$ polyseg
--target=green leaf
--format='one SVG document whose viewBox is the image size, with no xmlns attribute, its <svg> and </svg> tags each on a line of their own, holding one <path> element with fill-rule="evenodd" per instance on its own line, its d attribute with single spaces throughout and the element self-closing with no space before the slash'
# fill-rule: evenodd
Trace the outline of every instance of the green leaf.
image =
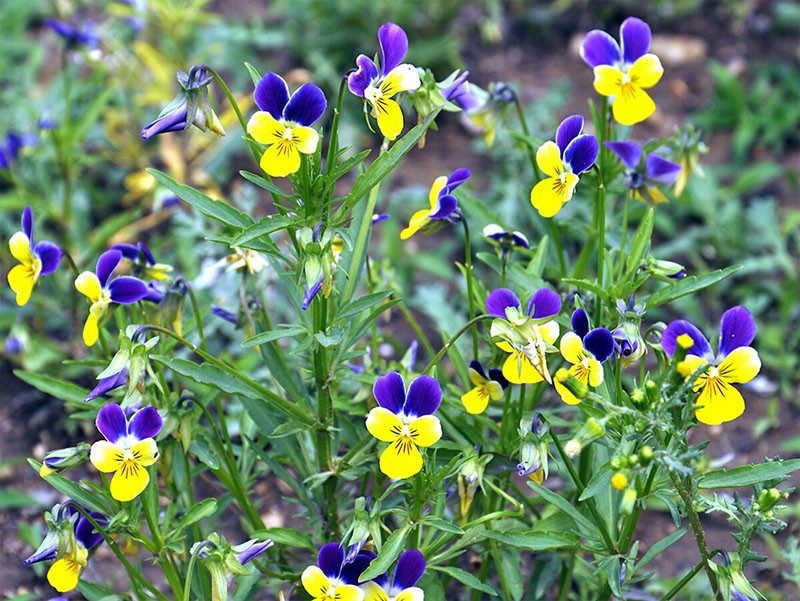
<svg viewBox="0 0 800 601">
<path fill-rule="evenodd" d="M 436 529 L 442 531 L 459 535 L 463 535 L 465 531 L 450 521 L 441 518 L 430 516 L 423 519 L 423 523 Z"/>
<path fill-rule="evenodd" d="M 182 517 L 179 522 L 179 530 L 190 526 L 203 519 L 212 515 L 217 509 L 217 503 L 215 499 L 211 498 L 207 498 L 192 506 Z"/>
<path fill-rule="evenodd" d="M 43 507 L 43 503 L 23 492 L 9 489 L 0 490 L 0 510 Z"/>
<path fill-rule="evenodd" d="M 298 325 L 286 325 L 284 326 L 278 326 L 274 329 L 269 331 L 260 333 L 243 341 L 240 346 L 247 348 L 259 345 L 279 339 L 295 337 L 304 334 L 310 334 L 306 327 Z"/>
<path fill-rule="evenodd" d="M 203 435 L 191 441 L 189 448 L 189 452 L 198 458 L 201 462 L 212 470 L 218 470 L 220 466 L 219 459 L 216 453 Z"/>
<path fill-rule="evenodd" d="M 527 485 L 535 491 L 547 501 L 574 519 L 576 524 L 588 532 L 593 533 L 596 537 L 598 534 L 597 527 L 574 506 L 563 497 L 547 488 L 532 481 L 528 481 Z"/>
<path fill-rule="evenodd" d="M 698 478 L 697 483 L 699 489 L 734 488 L 748 486 L 772 480 L 784 480 L 793 472 L 800 469 L 800 459 L 791 459 L 762 463 L 762 464 L 742 466 L 730 469 L 723 469 L 713 470 L 704 474 Z"/>
<path fill-rule="evenodd" d="M 154 176 L 159 182 L 181 199 L 205 215 L 222 223 L 237 228 L 247 228 L 253 224 L 253 219 L 222 201 L 214 200 L 190 186 L 178 183 L 169 175 L 148 167 L 147 172 Z"/>
<path fill-rule="evenodd" d="M 277 527 L 273 527 L 254 533 L 254 536 L 268 538 L 272 540 L 279 545 L 307 549 L 314 552 L 318 551 L 312 539 L 306 534 L 290 528 Z"/>
<path fill-rule="evenodd" d="M 20 379 L 44 393 L 69 402 L 82 403 L 87 393 L 86 390 L 74 384 L 50 376 L 37 373 L 20 370 L 14 370 L 13 373 Z"/>
<path fill-rule="evenodd" d="M 632 570 L 631 575 L 637 572 L 673 544 L 682 538 L 687 532 L 689 527 L 685 526 L 662 539 L 652 545 Z"/>
<path fill-rule="evenodd" d="M 369 309 L 378 304 L 393 294 L 394 290 L 386 290 L 369 294 L 349 303 L 338 312 L 335 319 L 337 321 L 344 321 L 359 314 L 363 311 Z"/>
<path fill-rule="evenodd" d="M 257 86 L 261 78 L 261 74 L 258 71 L 253 65 L 246 61 L 244 64 L 251 78 L 253 85 Z"/>
<path fill-rule="evenodd" d="M 262 219 L 253 225 L 249 227 L 231 241 L 231 246 L 246 246 L 251 242 L 262 238 L 278 231 L 285 229 L 289 226 L 297 223 L 297 217 L 275 215 Z"/>
<path fill-rule="evenodd" d="M 239 173 L 243 178 L 275 195 L 286 198 L 291 198 L 291 195 L 286 192 L 267 179 L 259 175 L 242 169 Z"/>
<path fill-rule="evenodd" d="M 651 243 L 654 220 L 654 211 L 651 207 L 645 215 L 630 245 L 630 253 L 627 258 L 626 265 L 628 281 L 632 281 Z"/>
<path fill-rule="evenodd" d="M 71 480 L 57 474 L 52 474 L 43 479 L 49 484 L 68 497 L 76 501 L 87 508 L 99 513 L 106 515 L 112 515 L 116 513 L 116 508 L 113 507 L 105 497 L 93 491 L 83 487 Z M 29 458 L 28 462 L 38 473 L 42 464 Z"/>
<path fill-rule="evenodd" d="M 586 486 L 578 501 L 582 502 L 595 496 L 604 490 L 609 489 L 612 469 L 606 464 L 594 474 Z"/>
<path fill-rule="evenodd" d="M 435 570 L 443 573 L 475 590 L 478 590 L 492 596 L 497 596 L 497 592 L 493 588 L 482 582 L 475 576 L 461 569 L 453 567 L 437 566 L 430 566 Z"/>
<path fill-rule="evenodd" d="M 676 281 L 671 285 L 661 289 L 650 295 L 646 301 L 647 311 L 656 307 L 673 301 L 681 297 L 697 292 L 710 286 L 728 277 L 741 269 L 740 264 L 702 275 L 696 276 L 689 276 Z"/>
<path fill-rule="evenodd" d="M 405 547 L 405 540 L 410 530 L 411 526 L 406 526 L 393 532 L 383 544 L 377 557 L 370 563 L 368 567 L 360 576 L 359 582 L 366 582 L 388 571 L 389 567 L 395 562 Z"/>
<path fill-rule="evenodd" d="M 578 545 L 578 537 L 574 534 L 570 532 L 535 531 L 521 532 L 512 532 L 486 531 L 481 534 L 485 537 L 516 548 L 533 551 L 539 551 L 555 549 L 574 548 Z"/>
</svg>

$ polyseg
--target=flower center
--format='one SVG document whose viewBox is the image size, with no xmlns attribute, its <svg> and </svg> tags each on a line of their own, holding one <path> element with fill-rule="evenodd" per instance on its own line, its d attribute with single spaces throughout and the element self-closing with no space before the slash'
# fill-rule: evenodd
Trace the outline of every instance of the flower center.
<svg viewBox="0 0 800 601">
<path fill-rule="evenodd" d="M 364 97 L 369 101 L 375 104 L 382 96 L 380 89 L 371 85 L 365 89 L 364 93 Z"/>
</svg>

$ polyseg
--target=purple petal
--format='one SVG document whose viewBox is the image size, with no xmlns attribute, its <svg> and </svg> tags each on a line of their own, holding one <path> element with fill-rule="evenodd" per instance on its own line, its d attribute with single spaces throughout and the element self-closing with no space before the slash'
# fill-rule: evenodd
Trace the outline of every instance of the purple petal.
<svg viewBox="0 0 800 601">
<path fill-rule="evenodd" d="M 86 549 L 90 550 L 99 544 L 104 540 L 102 534 L 94 530 L 94 526 L 82 514 L 75 525 L 74 533 L 77 540 L 81 542 Z M 104 527 L 108 521 L 106 517 L 93 511 L 88 512 L 99 526 Z"/>
<path fill-rule="evenodd" d="M 556 143 L 561 151 L 562 156 L 571 141 L 575 139 L 581 132 L 585 121 L 581 115 L 572 115 L 561 122 L 556 133 Z"/>
<path fill-rule="evenodd" d="M 62 250 L 54 243 L 47 241 L 43 241 L 36 244 L 34 248 L 34 253 L 41 261 L 41 275 L 48 275 L 54 272 L 57 268 L 62 255 Z"/>
<path fill-rule="evenodd" d="M 393 586 L 401 590 L 415 586 L 422 576 L 426 567 L 426 562 L 422 553 L 415 549 L 409 549 L 402 554 L 399 559 L 395 571 L 393 581 Z"/>
<path fill-rule="evenodd" d="M 564 162 L 569 165 L 574 174 L 580 174 L 584 172 L 592 166 L 597 158 L 599 150 L 599 144 L 596 138 L 592 135 L 585 134 L 577 137 L 571 141 L 564 152 Z"/>
<path fill-rule="evenodd" d="M 127 422 L 123 411 L 116 403 L 108 403 L 99 410 L 96 420 L 96 425 L 101 434 L 110 442 L 114 444 L 120 439 L 127 435 Z"/>
<path fill-rule="evenodd" d="M 152 281 L 147 284 L 147 294 L 139 300 L 150 302 L 156 304 L 160 303 L 163 299 L 166 293 L 159 286 L 158 282 Z"/>
<path fill-rule="evenodd" d="M 143 281 L 131 276 L 124 276 L 113 279 L 107 286 L 111 300 L 116 303 L 123 304 L 131 304 L 143 299 L 149 295 L 151 291 Z"/>
<path fill-rule="evenodd" d="M 184 104 L 164 115 L 160 116 L 152 122 L 142 128 L 141 137 L 144 141 L 152 137 L 159 134 L 185 130 L 187 126 L 187 116 L 188 114 L 186 104 Z"/>
<path fill-rule="evenodd" d="M 428 215 L 428 219 L 437 220 L 446 219 L 457 209 L 458 205 L 457 199 L 453 196 L 449 194 L 443 194 L 437 198 L 437 205 L 433 212 Z"/>
<path fill-rule="evenodd" d="M 669 357 L 673 356 L 677 347 L 677 341 L 678 337 L 685 334 L 691 337 L 694 344 L 689 348 L 688 353 L 712 361 L 713 355 L 709 343 L 705 337 L 696 326 L 685 320 L 676 320 L 669 324 L 663 333 L 661 343 L 663 349 Z"/>
<path fill-rule="evenodd" d="M 469 179 L 471 176 L 470 170 L 466 168 L 459 168 L 452 172 L 448 177 L 444 189 L 449 193 Z"/>
<path fill-rule="evenodd" d="M 240 564 L 244 565 L 259 556 L 274 544 L 272 540 L 268 539 L 267 540 L 254 543 L 244 551 L 237 554 L 236 557 Z"/>
<path fill-rule="evenodd" d="M 630 169 L 635 169 L 638 167 L 643 151 L 640 145 L 633 142 L 623 141 L 618 141 L 614 142 L 604 142 L 605 146 L 617 155 L 626 167 Z"/>
<path fill-rule="evenodd" d="M 136 245 L 128 243 L 116 243 L 109 248 L 112 250 L 116 250 L 120 251 L 123 257 L 131 261 L 136 261 L 139 255 L 139 247 Z"/>
<path fill-rule="evenodd" d="M 350 73 L 347 78 L 349 90 L 356 96 L 363 97 L 365 89 L 370 85 L 370 83 L 378 77 L 378 69 L 372 59 L 362 54 L 357 57 L 356 62 L 358 69 Z"/>
<path fill-rule="evenodd" d="M 646 158 L 646 173 L 649 179 L 653 180 L 668 186 L 673 185 L 677 179 L 681 170 L 681 166 L 657 154 L 649 154 Z"/>
<path fill-rule="evenodd" d="M 122 256 L 121 252 L 117 250 L 109 250 L 100 255 L 97 262 L 96 269 L 96 274 L 100 282 L 101 287 L 105 288 L 109 277 L 119 264 L 121 260 Z"/>
<path fill-rule="evenodd" d="M 373 393 L 379 405 L 395 414 L 399 413 L 402 409 L 406 399 L 405 385 L 402 376 L 396 372 L 392 372 L 376 379 L 373 388 Z"/>
<path fill-rule="evenodd" d="M 408 41 L 407 36 L 403 29 L 394 23 L 386 23 L 378 29 L 378 35 L 381 51 L 381 71 L 384 76 L 401 63 L 408 50 Z"/>
<path fill-rule="evenodd" d="M 156 262 L 152 253 L 148 247 L 142 242 L 138 242 L 137 247 L 138 249 L 144 257 L 147 264 L 150 265 L 155 265 Z"/>
<path fill-rule="evenodd" d="M 491 368 L 489 371 L 489 379 L 493 380 L 499 383 L 504 390 L 508 387 L 510 383 L 508 381 L 502 374 L 502 370 L 495 368 Z"/>
<path fill-rule="evenodd" d="M 31 246 L 34 242 L 33 218 L 32 210 L 30 206 L 26 206 L 23 211 L 21 220 L 22 230 L 27 237 Z"/>
<path fill-rule="evenodd" d="M 321 277 L 310 287 L 306 285 L 304 295 L 302 306 L 302 310 L 305 311 L 318 293 L 321 289 L 323 280 L 323 276 L 319 276 Z"/>
<path fill-rule="evenodd" d="M 345 562 L 341 570 L 341 580 L 348 584 L 358 585 L 360 577 L 372 561 L 378 556 L 373 553 L 368 551 L 362 551 L 353 557 L 350 562 Z"/>
<path fill-rule="evenodd" d="M 584 348 L 592 354 L 598 361 L 603 362 L 610 357 L 614 350 L 614 340 L 610 331 L 605 328 L 596 328 L 588 333 L 583 340 Z"/>
<path fill-rule="evenodd" d="M 586 312 L 583 308 L 577 308 L 572 315 L 571 320 L 573 331 L 576 334 L 582 339 L 588 334 L 590 327 L 588 316 Z"/>
<path fill-rule="evenodd" d="M 487 313 L 505 318 L 506 317 L 505 308 L 510 307 L 520 308 L 521 302 L 514 292 L 505 288 L 500 288 L 491 292 L 487 298 L 486 303 L 486 309 Z"/>
<path fill-rule="evenodd" d="M 617 63 L 621 60 L 621 54 L 618 43 L 605 31 L 597 30 L 591 30 L 585 37 L 580 49 L 580 56 L 589 66 L 593 68 L 599 65 L 613 65 Z"/>
<path fill-rule="evenodd" d="M 271 71 L 263 76 L 257 85 L 254 94 L 255 101 L 259 109 L 272 115 L 276 120 L 280 120 L 283 116 L 283 112 L 289 100 L 289 91 L 286 82 L 278 75 Z"/>
<path fill-rule="evenodd" d="M 513 244 L 516 246 L 522 247 L 526 249 L 531 249 L 528 240 L 520 233 L 515 231 L 512 235 L 513 240 Z"/>
<path fill-rule="evenodd" d="M 486 379 L 486 374 L 482 365 L 478 360 L 472 360 L 469 367 L 478 373 L 482 378 Z"/>
<path fill-rule="evenodd" d="M 23 564 L 27 566 L 36 563 L 57 558 L 58 542 L 54 538 L 53 544 L 46 547 L 40 551 L 38 550 L 33 554 L 23 561 Z"/>
<path fill-rule="evenodd" d="M 212 304 L 210 309 L 211 313 L 233 324 L 237 324 L 237 315 L 236 315 L 217 305 Z"/>
<path fill-rule="evenodd" d="M 339 577 L 344 559 L 344 548 L 338 543 L 329 543 L 320 548 L 318 556 L 318 566 L 326 576 L 333 578 Z"/>
<path fill-rule="evenodd" d="M 137 411 L 131 418 L 128 429 L 130 434 L 134 435 L 138 440 L 142 440 L 155 437 L 161 430 L 163 423 L 161 416 L 154 407 L 148 406 Z"/>
<path fill-rule="evenodd" d="M 752 342 L 756 335 L 757 327 L 754 319 L 749 310 L 742 306 L 736 306 L 726 311 L 722 317 L 720 327 L 719 356 L 722 357 L 726 356 L 738 347 L 747 346 Z"/>
<path fill-rule="evenodd" d="M 121 371 L 106 378 L 102 378 L 96 386 L 84 399 L 84 401 L 90 401 L 101 396 L 105 396 L 110 391 L 123 386 L 126 385 L 129 371 L 127 367 L 124 367 Z"/>
<path fill-rule="evenodd" d="M 643 20 L 633 17 L 629 17 L 621 24 L 620 33 L 623 59 L 626 64 L 632 64 L 639 58 L 647 53 L 650 47 L 651 39 L 651 31 L 649 26 Z"/>
<path fill-rule="evenodd" d="M 528 315 L 535 319 L 557 315 L 561 309 L 561 299 L 559 295 L 550 289 L 544 288 L 534 293 L 528 305 Z"/>
<path fill-rule="evenodd" d="M 403 412 L 408 416 L 421 416 L 433 414 L 438 408 L 441 403 L 442 397 L 442 392 L 441 387 L 437 380 L 427 375 L 421 375 L 411 382 L 403 408 Z"/>
<path fill-rule="evenodd" d="M 320 88 L 312 83 L 306 83 L 299 88 L 292 96 L 285 107 L 283 113 L 284 118 L 289 121 L 293 121 L 303 126 L 309 126 L 315 122 L 321 117 L 325 110 L 327 105 L 324 94 Z"/>
</svg>

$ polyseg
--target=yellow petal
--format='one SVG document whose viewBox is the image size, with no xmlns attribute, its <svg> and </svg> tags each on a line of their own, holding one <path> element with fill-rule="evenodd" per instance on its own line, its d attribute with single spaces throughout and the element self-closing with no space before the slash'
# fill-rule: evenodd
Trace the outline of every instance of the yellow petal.
<svg viewBox="0 0 800 601">
<path fill-rule="evenodd" d="M 626 83 L 621 88 L 619 93 L 615 98 L 612 107 L 613 116 L 616 121 L 623 125 L 633 125 L 641 122 L 645 120 L 655 112 L 656 106 L 654 102 L 651 98 L 641 87 L 634 83 Z"/>
<path fill-rule="evenodd" d="M 561 152 L 556 143 L 552 141 L 547 141 L 537 150 L 536 159 L 537 163 L 542 172 L 551 177 L 558 177 L 564 170 L 564 166 L 561 157 Z"/>
<path fill-rule="evenodd" d="M 414 213 L 410 220 L 409 225 L 401 231 L 400 236 L 401 240 L 406 240 L 425 227 L 430 221 L 428 217 L 431 211 L 423 209 Z"/>
<path fill-rule="evenodd" d="M 364 591 L 357 586 L 347 584 L 336 586 L 331 597 L 337 601 L 363 601 L 364 597 Z"/>
<path fill-rule="evenodd" d="M 366 424 L 368 430 L 374 437 L 383 442 L 393 442 L 402 434 L 403 425 L 398 416 L 382 406 L 371 409 L 367 417 Z"/>
<path fill-rule="evenodd" d="M 115 473 L 111 480 L 110 491 L 113 498 L 122 502 L 126 502 L 135 498 L 144 491 L 150 479 L 148 472 L 143 466 L 132 460 L 127 460 Z"/>
<path fill-rule="evenodd" d="M 761 362 L 758 354 L 756 350 L 750 347 L 738 347 L 725 357 L 718 367 L 719 376 L 728 382 L 735 383 L 745 383 L 750 381 L 759 373 L 761 366 Z"/>
<path fill-rule="evenodd" d="M 560 351 L 565 360 L 572 364 L 579 364 L 585 357 L 582 339 L 575 332 L 566 332 L 562 338 L 560 344 Z"/>
<path fill-rule="evenodd" d="M 620 70 L 608 65 L 600 65 L 594 68 L 594 88 L 600 95 L 607 96 L 614 96 L 619 93 L 623 83 L 625 75 Z"/>
<path fill-rule="evenodd" d="M 125 450 L 107 441 L 103 440 L 94 443 L 91 447 L 90 456 L 90 461 L 100 472 L 107 473 L 113 473 L 122 467 L 124 460 Z"/>
<path fill-rule="evenodd" d="M 634 62 L 629 70 L 628 74 L 631 81 L 643 88 L 648 88 L 656 85 L 663 75 L 663 68 L 658 57 L 653 54 L 645 54 Z"/>
<path fill-rule="evenodd" d="M 75 281 L 75 286 L 78 291 L 89 299 L 93 304 L 102 298 L 102 288 L 98 277 L 92 272 L 87 271 L 80 274 Z"/>
<path fill-rule="evenodd" d="M 539 330 L 541 336 L 544 341 L 549 344 L 553 344 L 558 337 L 560 331 L 559 326 L 557 322 L 553 320 L 537 326 Z"/>
<path fill-rule="evenodd" d="M 434 181 L 431 187 L 429 194 L 429 199 L 430 207 L 433 211 L 436 209 L 438 202 L 438 198 L 440 193 L 445 186 L 447 182 L 447 176 L 438 176 Z"/>
<path fill-rule="evenodd" d="M 37 275 L 36 271 L 26 264 L 21 264 L 12 268 L 9 272 L 7 277 L 10 288 L 16 295 L 16 301 L 19 306 L 23 306 L 28 302 L 37 279 Z"/>
<path fill-rule="evenodd" d="M 570 405 L 575 405 L 580 404 L 581 400 L 570 392 L 558 379 L 554 379 L 554 385 L 555 389 L 560 396 L 563 402 Z"/>
<path fill-rule="evenodd" d="M 399 92 L 415 90 L 419 87 L 421 83 L 417 69 L 413 65 L 407 64 L 401 64 L 390 71 L 380 85 L 380 92 L 382 96 L 388 97 L 392 97 Z"/>
<path fill-rule="evenodd" d="M 601 363 L 595 358 L 590 356 L 587 361 L 588 365 L 588 384 L 593 387 L 598 387 L 604 382 L 604 372 Z"/>
<path fill-rule="evenodd" d="M 424 593 L 421 588 L 415 587 L 412 587 L 402 590 L 395 598 L 394 596 L 394 601 L 424 601 Z"/>
<path fill-rule="evenodd" d="M 487 388 L 483 386 L 477 386 L 461 396 L 461 401 L 468 413 L 473 414 L 480 414 L 487 408 L 489 401 L 489 392 Z"/>
<path fill-rule="evenodd" d="M 146 467 L 151 465 L 157 461 L 159 455 L 156 442 L 153 438 L 147 438 L 135 444 L 131 449 L 131 454 L 134 460 L 140 465 Z"/>
<path fill-rule="evenodd" d="M 331 587 L 329 579 L 318 566 L 311 565 L 307 567 L 303 572 L 301 576 L 301 581 L 306 591 L 315 599 L 322 598 Z"/>
<path fill-rule="evenodd" d="M 409 433 L 413 441 L 417 446 L 424 447 L 428 447 L 436 443 L 441 437 L 442 433 L 440 421 L 436 416 L 430 415 L 424 415 L 413 421 L 409 426 Z"/>
<path fill-rule="evenodd" d="M 552 217 L 560 211 L 564 204 L 572 198 L 575 187 L 579 180 L 578 176 L 572 173 L 562 173 L 560 176 L 547 178 L 537 183 L 531 191 L 530 200 L 532 204 L 539 212 L 543 217 L 548 218 Z"/>
<path fill-rule="evenodd" d="M 364 601 L 387 601 L 389 600 L 388 596 L 381 586 L 373 581 L 369 581 L 362 586 L 365 592 Z"/>
<path fill-rule="evenodd" d="M 74 590 L 78 585 L 80 573 L 84 566 L 70 557 L 64 557 L 54 562 L 50 567 L 47 573 L 47 578 L 50 585 L 60 593 L 64 593 Z"/>
<path fill-rule="evenodd" d="M 24 232 L 16 232 L 9 240 L 9 248 L 12 255 L 17 261 L 24 265 L 30 265 L 33 261 L 33 255 L 30 246 L 30 241 Z"/>
<path fill-rule="evenodd" d="M 411 439 L 406 437 L 402 437 L 395 440 L 380 456 L 380 468 L 383 473 L 389 477 L 395 479 L 404 479 L 416 475 L 422 468 L 423 462 L 422 457 L 417 447 Z"/>
<path fill-rule="evenodd" d="M 312 154 L 316 151 L 319 139 L 319 135 L 317 131 L 310 127 L 302 126 L 299 126 L 291 128 L 291 137 L 298 151 L 304 154 Z"/>
<path fill-rule="evenodd" d="M 535 383 L 543 381 L 543 377 L 535 368 L 530 361 L 521 350 L 514 350 L 505 361 L 502 370 L 503 375 L 510 383 L 519 384 Z"/>
<path fill-rule="evenodd" d="M 99 324 L 98 317 L 94 314 L 90 312 L 85 322 L 82 334 L 84 343 L 88 346 L 92 346 L 97 342 L 99 335 Z"/>
<path fill-rule="evenodd" d="M 262 144 L 271 145 L 280 141 L 284 138 L 285 126 L 266 111 L 257 111 L 250 119 L 247 125 L 247 131 L 249 135 L 258 142 Z"/>
<path fill-rule="evenodd" d="M 690 354 L 676 366 L 678 373 L 687 379 L 696 371 L 701 367 L 707 364 L 706 360 L 695 355 Z M 703 386 L 705 381 L 708 376 L 708 370 L 698 377 L 694 384 L 693 388 L 696 392 Z"/>
<path fill-rule="evenodd" d="M 297 148 L 292 140 L 282 139 L 267 148 L 262 156 L 260 163 L 261 169 L 269 175 L 273 177 L 284 177 L 297 171 L 300 166 L 300 156 Z"/>
<path fill-rule="evenodd" d="M 392 141 L 396 139 L 403 129 L 403 116 L 402 111 L 397 102 L 385 97 L 380 97 L 375 99 L 373 104 L 377 117 L 378 126 L 383 136 Z"/>
<path fill-rule="evenodd" d="M 716 425 L 733 420 L 741 416 L 745 409 L 744 399 L 737 389 L 720 378 L 708 378 L 707 382 L 695 403 L 701 407 L 696 410 L 696 416 L 699 422 L 709 425 Z"/>
</svg>

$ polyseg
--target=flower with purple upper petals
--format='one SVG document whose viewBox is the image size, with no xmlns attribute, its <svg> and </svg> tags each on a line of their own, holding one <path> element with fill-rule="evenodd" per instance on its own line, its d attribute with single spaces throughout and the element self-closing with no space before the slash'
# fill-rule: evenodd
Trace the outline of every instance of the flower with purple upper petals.
<svg viewBox="0 0 800 601">
<path fill-rule="evenodd" d="M 430 376 L 422 375 L 413 380 L 406 391 L 403 378 L 399 373 L 395 372 L 377 378 L 373 391 L 379 407 L 373 408 L 367 416 L 366 425 L 369 432 L 380 441 L 390 443 L 380 456 L 380 470 L 390 478 L 399 479 L 408 478 L 416 474 L 422 469 L 423 459 L 418 447 L 428 447 L 434 444 L 440 439 L 442 434 L 440 420 L 432 414 L 438 409 L 442 399 L 442 391 L 438 382 Z"/>
<path fill-rule="evenodd" d="M 131 304 L 150 296 L 152 291 L 144 282 L 131 276 L 111 277 L 123 257 L 119 250 L 110 250 L 103 253 L 98 259 L 95 273 L 85 271 L 78 276 L 75 281 L 75 286 L 78 291 L 89 299 L 92 304 L 83 329 L 83 340 L 88 347 L 95 344 L 99 336 L 100 321 L 105 317 L 112 303 L 123 304 Z"/>
<path fill-rule="evenodd" d="M 41 276 L 53 273 L 56 269 L 62 255 L 61 249 L 53 243 L 48 241 L 34 242 L 34 230 L 32 209 L 26 205 L 22 215 L 22 231 L 14 234 L 9 240 L 9 247 L 12 255 L 20 264 L 12 268 L 8 274 L 7 279 L 10 287 L 16 295 L 16 301 L 19 306 L 25 305 L 28 301 L 35 285 Z"/>
<path fill-rule="evenodd" d="M 634 17 L 628 17 L 622 24 L 620 28 L 621 47 L 608 33 L 600 30 L 590 31 L 583 40 L 580 51 L 581 57 L 594 71 L 594 88 L 601 95 L 614 98 L 612 108 L 614 119 L 622 125 L 632 125 L 643 121 L 652 115 L 656 108 L 654 101 L 644 90 L 657 84 L 663 73 L 663 68 L 657 56 L 649 53 L 651 38 L 651 28 L 643 21 Z"/>
<path fill-rule="evenodd" d="M 491 147 L 495 140 L 498 125 L 502 120 L 506 111 L 516 100 L 516 96 L 513 90 L 504 82 L 492 82 L 487 91 L 467 80 L 469 71 L 464 71 L 446 88 L 442 92 L 444 98 L 462 109 L 462 122 L 470 131 L 483 134 L 486 145 Z"/>
<path fill-rule="evenodd" d="M 49 27 L 65 41 L 68 49 L 74 49 L 83 46 L 93 49 L 99 45 L 100 39 L 96 32 L 95 24 L 90 20 L 86 20 L 80 25 L 76 25 L 50 18 L 44 18 L 43 23 Z"/>
<path fill-rule="evenodd" d="M 143 242 L 137 242 L 136 244 L 124 243 L 119 243 L 111 246 L 110 250 L 119 250 L 122 254 L 122 256 L 132 262 L 134 266 L 134 275 L 143 279 L 147 279 L 159 281 L 170 281 L 172 277 L 168 274 L 173 270 L 172 266 L 165 264 L 157 263 L 150 249 Z"/>
<path fill-rule="evenodd" d="M 146 468 L 156 462 L 159 456 L 158 449 L 154 438 L 161 430 L 163 423 L 158 411 L 153 407 L 147 407 L 137 410 L 128 420 L 122 408 L 112 402 L 103 406 L 98 413 L 96 424 L 98 429 L 107 440 L 95 442 L 91 447 L 90 458 L 93 465 L 101 472 L 114 474 L 111 481 L 110 490 L 112 497 L 119 501 L 130 501 L 143 492 L 150 479 Z"/>
<path fill-rule="evenodd" d="M 473 388 L 461 396 L 461 401 L 468 413 L 473 414 L 479 414 L 486 410 L 490 399 L 496 401 L 500 400 L 503 396 L 504 391 L 510 384 L 499 369 L 493 368 L 489 369 L 488 378 L 481 363 L 476 360 L 472 360 L 468 372 Z"/>
<path fill-rule="evenodd" d="M 423 209 L 414 213 L 407 227 L 400 232 L 400 239 L 405 240 L 420 231 L 427 234 L 435 232 L 449 222 L 457 221 L 462 216 L 458 210 L 458 202 L 452 192 L 471 177 L 471 172 L 465 168 L 458 168 L 448 176 L 439 176 L 434 182 L 429 193 L 430 209 Z"/>
<path fill-rule="evenodd" d="M 284 177 L 298 171 L 301 163 L 300 153 L 310 155 L 316 151 L 320 135 L 310 126 L 322 116 L 327 106 L 325 97 L 321 89 L 312 83 L 306 83 L 290 95 L 286 81 L 275 73 L 269 72 L 261 78 L 256 87 L 254 95 L 255 101 L 260 110 L 251 117 L 247 125 L 247 132 L 254 139 L 267 147 L 260 161 L 260 168 L 271 177 Z"/>
<path fill-rule="evenodd" d="M 423 575 L 426 567 L 426 561 L 422 553 L 415 549 L 409 549 L 399 556 L 391 581 L 386 573 L 363 585 L 365 592 L 364 601 L 423 601 L 425 592 L 416 585 Z"/>
<path fill-rule="evenodd" d="M 486 312 L 499 317 L 493 321 L 490 332 L 492 338 L 499 339 L 496 346 L 509 354 L 502 368 L 502 375 L 513 384 L 534 383 L 543 381 L 552 382 L 547 365 L 545 353 L 551 348 L 558 336 L 559 330 L 558 324 L 553 318 L 561 311 L 561 299 L 554 291 L 544 288 L 535 292 L 528 303 L 527 310 L 523 312 L 521 302 L 514 292 L 505 288 L 499 288 L 490 293 L 486 301 Z"/>
<path fill-rule="evenodd" d="M 682 169 L 680 165 L 665 158 L 656 152 L 650 153 L 645 156 L 642 147 L 632 141 L 605 142 L 605 146 L 617 155 L 626 167 L 626 183 L 634 198 L 655 204 L 667 202 L 667 197 L 654 185 L 672 186 L 676 181 Z"/>
<path fill-rule="evenodd" d="M 726 311 L 721 318 L 718 352 L 715 356 L 708 341 L 696 326 L 685 320 L 672 321 L 663 333 L 661 343 L 663 350 L 672 358 L 679 346 L 687 351 L 686 357 L 676 365 L 678 373 L 688 380 L 701 368 L 708 366 L 694 381 L 693 390 L 700 393 L 695 402 L 697 406 L 696 415 L 699 422 L 709 425 L 716 425 L 736 419 L 744 412 L 745 404 L 742 395 L 732 384 L 741 384 L 751 381 L 760 371 L 761 362 L 756 350 L 749 346 L 755 337 L 757 328 L 753 316 L 745 307 L 737 306 Z"/>
<path fill-rule="evenodd" d="M 555 141 L 548 141 L 537 149 L 536 159 L 538 166 L 547 177 L 533 187 L 530 194 L 531 203 L 543 217 L 554 217 L 571 198 L 579 179 L 578 175 L 589 169 L 594 163 L 598 155 L 599 147 L 597 140 L 594 136 L 582 133 L 584 121 L 581 115 L 572 115 L 561 122 L 557 130 Z"/>
<path fill-rule="evenodd" d="M 565 333 L 560 342 L 560 351 L 565 360 L 572 365 L 568 369 L 568 374 L 582 383 L 594 387 L 600 386 L 603 381 L 603 369 L 601 364 L 612 355 L 614 348 L 614 342 L 611 332 L 605 328 L 590 329 L 589 319 L 584 309 L 580 308 L 573 312 L 572 319 L 573 332 Z M 567 389 L 557 378 L 554 383 L 555 388 L 565 403 L 573 405 L 580 403 L 580 399 Z"/>
<path fill-rule="evenodd" d="M 0 144 L 0 170 L 8 170 L 16 159 L 23 148 L 33 146 L 37 143 L 38 139 L 36 135 L 31 133 L 20 134 L 10 130 L 6 135 L 5 142 Z"/>
<path fill-rule="evenodd" d="M 364 601 L 364 592 L 357 586 L 359 577 L 374 556 L 360 552 L 352 562 L 346 564 L 344 549 L 340 544 L 335 542 L 323 545 L 319 551 L 317 565 L 307 566 L 301 576 L 301 581 L 306 592 L 311 596 L 313 601 Z"/>
<path fill-rule="evenodd" d="M 403 29 L 394 23 L 386 23 L 377 30 L 380 47 L 380 69 L 373 60 L 362 54 L 357 57 L 356 62 L 358 68 L 347 76 L 348 89 L 355 95 L 364 99 L 371 107 L 371 115 L 376 118 L 379 129 L 384 137 L 393 142 L 403 130 L 403 115 L 399 104 L 392 98 L 397 94 L 406 91 L 416 90 L 421 84 L 419 75 L 415 66 L 401 62 L 408 51 L 408 38 Z"/>
</svg>

